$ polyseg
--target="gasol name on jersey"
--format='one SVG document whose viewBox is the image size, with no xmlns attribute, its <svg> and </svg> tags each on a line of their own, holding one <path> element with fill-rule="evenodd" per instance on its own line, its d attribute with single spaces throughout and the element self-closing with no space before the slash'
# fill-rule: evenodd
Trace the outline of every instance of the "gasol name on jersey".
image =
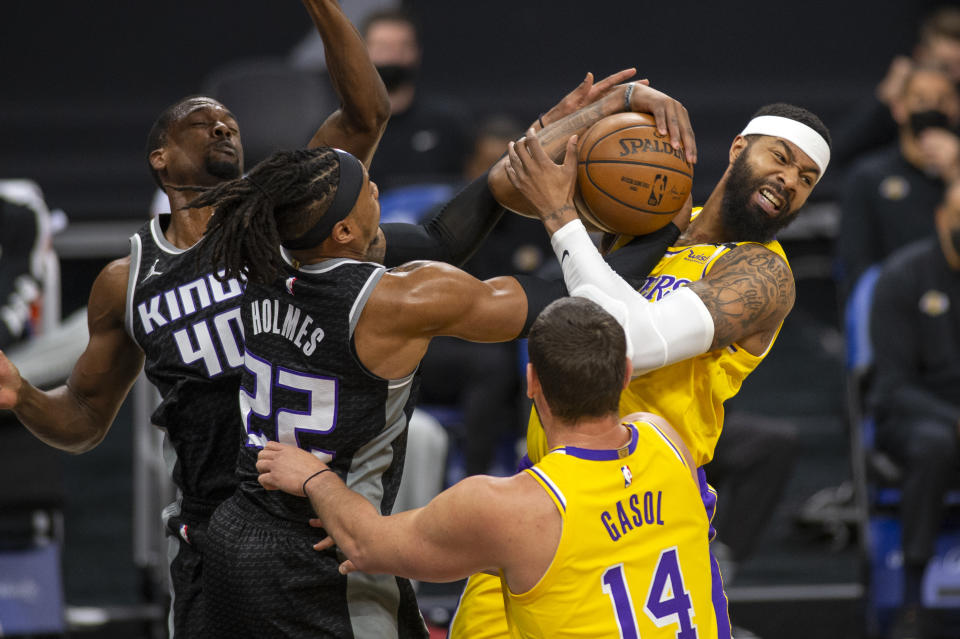
<svg viewBox="0 0 960 639">
<path fill-rule="evenodd" d="M 316 349 L 318 344 L 324 337 L 324 332 L 321 327 L 316 326 L 313 318 L 298 307 L 289 303 L 282 303 L 276 299 L 269 299 L 263 298 L 250 303 L 253 336 L 263 333 L 271 333 L 279 335 L 289 340 L 307 356 L 312 355 Z"/>
</svg>

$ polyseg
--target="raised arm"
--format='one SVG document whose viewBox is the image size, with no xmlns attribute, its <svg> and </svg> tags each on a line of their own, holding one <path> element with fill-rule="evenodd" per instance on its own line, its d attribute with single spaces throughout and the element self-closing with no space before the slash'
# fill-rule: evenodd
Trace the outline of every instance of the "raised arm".
<svg viewBox="0 0 960 639">
<path fill-rule="evenodd" d="M 88 307 L 89 343 L 74 367 L 67 384 L 46 392 L 37 389 L 20 376 L 15 366 L 0 352 L 0 409 L 12 409 L 23 424 L 37 437 L 51 446 L 73 453 L 85 452 L 98 444 L 107 433 L 123 401 L 142 367 L 143 354 L 124 329 L 124 310 L 129 264 L 129 257 L 111 263 L 99 275 L 92 288 Z"/>
<path fill-rule="evenodd" d="M 390 111 L 386 89 L 369 56 L 363 38 L 343 13 L 337 0 L 302 0 L 323 41 L 327 67 L 331 82 L 342 104 L 319 128 L 309 143 L 309 147 L 330 146 L 346 150 L 361 160 L 368 168 L 387 123 Z"/>
<path fill-rule="evenodd" d="M 443 492 L 422 508 L 384 517 L 363 496 L 350 490 L 324 463 L 308 452 L 289 445 L 269 441 L 258 457 L 259 482 L 269 490 L 280 489 L 298 496 L 306 494 L 320 520 L 312 522 L 323 527 L 330 536 L 314 546 L 320 550 L 336 544 L 348 559 L 341 567 L 342 574 L 356 569 L 375 574 L 384 573 L 437 582 L 454 581 L 479 571 L 504 572 L 528 587 L 541 575 L 553 554 L 560 532 L 560 518 L 555 505 L 525 472 L 510 478 L 470 477 Z M 516 537 L 515 530 L 540 530 L 540 535 Z M 548 539 L 552 533 L 556 537 L 553 545 Z"/>
<path fill-rule="evenodd" d="M 638 374 L 738 342 L 751 353 L 759 354 L 765 349 L 794 302 L 795 286 L 791 272 L 783 259 L 759 244 L 743 244 L 719 259 L 708 276 L 651 304 L 603 261 L 578 218 L 572 202 L 576 168 L 576 137 L 571 137 L 567 142 L 563 165 L 556 165 L 534 137 L 510 146 L 507 176 L 542 217 L 561 265 L 570 294 L 590 298 L 616 317 L 626 330 L 635 370 Z"/>
</svg>

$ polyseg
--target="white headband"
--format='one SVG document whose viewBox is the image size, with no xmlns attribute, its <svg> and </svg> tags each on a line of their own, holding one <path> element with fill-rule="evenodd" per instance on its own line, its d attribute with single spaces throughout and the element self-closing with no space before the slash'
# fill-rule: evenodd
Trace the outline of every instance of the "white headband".
<svg viewBox="0 0 960 639">
<path fill-rule="evenodd" d="M 791 142 L 810 157 L 820 170 L 819 180 L 825 172 L 830 159 L 830 148 L 823 136 L 807 125 L 792 119 L 780 116 L 764 115 L 753 118 L 739 135 L 744 136 L 755 134 L 772 136 L 781 138 Z"/>
</svg>

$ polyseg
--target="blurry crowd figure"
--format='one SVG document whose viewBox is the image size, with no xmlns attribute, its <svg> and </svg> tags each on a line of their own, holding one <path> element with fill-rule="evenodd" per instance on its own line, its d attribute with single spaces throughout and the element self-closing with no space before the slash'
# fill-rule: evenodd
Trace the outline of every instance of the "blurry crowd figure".
<svg viewBox="0 0 960 639">
<path fill-rule="evenodd" d="M 472 116 L 467 106 L 451 97 L 428 92 L 417 82 L 423 55 L 418 26 L 414 17 L 395 0 L 364 0 L 356 3 L 344 3 L 344 10 L 360 31 L 366 42 L 371 60 L 377 68 L 387 89 L 391 105 L 391 114 L 387 129 L 379 145 L 371 167 L 371 176 L 382 192 L 404 185 L 428 183 L 455 183 L 460 180 L 472 140 Z M 317 33 L 311 33 L 290 53 L 289 63 L 296 68 L 319 72 L 325 70 L 322 43 Z"/>
<path fill-rule="evenodd" d="M 398 186 L 414 183 L 458 181 L 463 173 L 465 159 L 470 154 L 471 134 L 471 116 L 466 106 L 448 96 L 441 96 L 424 89 L 417 83 L 422 54 L 417 25 L 409 14 L 399 9 L 387 9 L 369 14 L 360 30 L 366 41 L 370 58 L 379 71 L 387 90 L 391 106 L 391 114 L 387 129 L 379 145 L 371 167 L 371 176 L 383 192 Z"/>
<path fill-rule="evenodd" d="M 955 84 L 960 84 L 960 8 L 947 5 L 930 13 L 921 21 L 912 55 L 897 55 L 890 63 L 887 73 L 875 89 L 874 93 L 850 111 L 846 119 L 831 128 L 834 142 L 832 161 L 842 167 L 858 157 L 894 142 L 897 138 L 898 125 L 891 113 L 895 103 L 902 94 L 907 80 L 912 70 L 918 66 L 932 66 L 941 68 Z"/>
<path fill-rule="evenodd" d="M 875 289 L 870 318 L 870 333 L 875 355 L 875 375 L 869 394 L 870 405 L 877 421 L 877 444 L 902 465 L 903 476 L 900 506 L 904 568 L 904 602 L 892 637 L 899 638 L 930 636 L 922 614 L 922 586 L 925 568 L 933 555 L 936 538 L 942 526 L 945 496 L 950 486 L 956 486 L 960 460 L 960 181 L 954 181 L 935 210 L 936 232 L 895 252 L 884 264 Z"/>
<path fill-rule="evenodd" d="M 842 215 L 837 250 L 841 299 L 845 299 L 860 276 L 872 265 L 880 262 L 897 248 L 934 233 L 933 212 L 943 193 L 946 181 L 955 177 L 960 168 L 958 153 L 960 146 L 956 131 L 960 120 L 960 96 L 952 79 L 938 66 L 919 65 L 912 68 L 904 80 L 900 94 L 892 100 L 891 109 L 898 126 L 898 139 L 892 145 L 856 160 L 849 172 L 841 200 Z"/>
<path fill-rule="evenodd" d="M 923 18 L 912 55 L 895 58 L 873 97 L 836 129 L 837 160 L 848 170 L 841 198 L 841 222 L 836 244 L 837 279 L 840 304 L 844 304 L 859 281 L 872 266 L 883 265 L 873 292 L 869 331 L 874 355 L 873 372 L 867 387 L 868 411 L 876 420 L 876 445 L 902 466 L 900 513 L 904 567 L 904 600 L 889 636 L 901 639 L 932 636 L 921 605 L 923 575 L 942 525 L 944 498 L 960 464 L 960 190 L 960 7 L 946 5 Z"/>
</svg>

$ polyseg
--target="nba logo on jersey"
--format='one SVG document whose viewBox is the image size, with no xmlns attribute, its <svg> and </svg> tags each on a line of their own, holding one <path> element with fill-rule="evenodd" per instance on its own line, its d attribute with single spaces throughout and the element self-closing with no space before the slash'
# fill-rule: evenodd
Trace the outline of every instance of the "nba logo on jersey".
<svg viewBox="0 0 960 639">
<path fill-rule="evenodd" d="M 620 469 L 625 481 L 624 488 L 629 487 L 632 483 L 633 476 L 629 466 L 625 465 L 620 467 Z"/>
<path fill-rule="evenodd" d="M 183 540 L 188 543 L 191 543 L 189 538 L 188 531 L 188 526 L 185 524 L 181 524 L 179 528 L 179 533 Z"/>
<path fill-rule="evenodd" d="M 295 277 L 289 277 L 286 281 L 286 288 L 289 294 L 294 295 L 293 287 L 295 282 L 298 279 Z"/>
</svg>

